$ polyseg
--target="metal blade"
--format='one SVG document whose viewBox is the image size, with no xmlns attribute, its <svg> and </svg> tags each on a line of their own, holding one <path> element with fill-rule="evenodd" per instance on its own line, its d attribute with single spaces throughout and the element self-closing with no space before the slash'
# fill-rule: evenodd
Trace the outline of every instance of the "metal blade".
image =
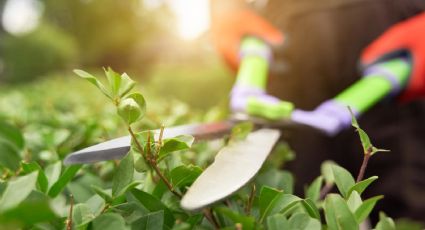
<svg viewBox="0 0 425 230">
<path fill-rule="evenodd" d="M 131 141 L 131 136 L 125 136 L 114 139 L 92 146 L 86 148 L 70 154 L 65 158 L 64 163 L 66 165 L 76 164 L 91 163 L 108 160 L 120 159 L 125 156 L 130 149 Z M 164 129 L 164 133 L 163 138 L 170 138 L 175 136 L 184 134 L 193 135 L 196 140 L 215 139 L 229 133 L 234 125 L 234 122 L 230 121 L 224 121 L 220 122 L 203 124 L 195 124 L 178 126 Z M 154 130 L 155 138 L 158 138 L 160 130 Z"/>
<path fill-rule="evenodd" d="M 208 167 L 197 179 L 188 190 L 181 202 L 182 209 L 191 210 L 197 210 L 203 207 L 223 199 L 237 191 L 251 180 L 259 170 L 274 146 L 280 137 L 280 131 L 271 129 L 260 129 L 260 130 L 250 133 L 247 138 L 243 141 L 238 142 L 225 147 L 218 153 L 213 164 Z"/>
</svg>

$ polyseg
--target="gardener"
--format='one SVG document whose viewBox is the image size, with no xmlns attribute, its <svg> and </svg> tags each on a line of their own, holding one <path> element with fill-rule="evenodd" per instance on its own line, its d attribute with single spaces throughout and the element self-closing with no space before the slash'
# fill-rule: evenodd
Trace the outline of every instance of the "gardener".
<svg viewBox="0 0 425 230">
<path fill-rule="evenodd" d="M 376 146 L 391 150 L 391 153 L 380 154 L 371 160 L 367 174 L 380 176 L 379 180 L 370 191 L 374 194 L 385 194 L 385 200 L 378 202 L 378 210 L 383 210 L 393 217 L 411 217 L 425 222 L 425 102 L 416 99 L 425 94 L 425 4 L 424 0 L 327 0 L 321 1 L 309 0 L 263 0 L 251 1 L 251 6 L 240 0 L 212 0 L 213 36 L 215 44 L 230 66 L 237 70 L 239 43 L 244 35 L 254 35 L 264 40 L 274 47 L 275 59 L 269 79 L 268 93 L 284 100 L 292 102 L 300 109 L 312 110 L 321 103 L 333 97 L 360 78 L 359 63 L 365 66 L 391 56 L 408 54 L 413 65 L 407 88 L 396 98 L 382 102 L 366 113 L 360 121 L 362 126 L 371 136 Z M 356 174 L 361 163 L 362 153 L 358 138 L 351 129 L 345 130 L 332 138 L 311 129 L 300 127 L 284 131 L 285 138 L 297 154 L 297 160 L 287 164 L 297 177 L 296 192 L 301 192 L 304 185 L 311 182 L 318 173 L 320 164 L 323 160 L 332 159 Z"/>
</svg>

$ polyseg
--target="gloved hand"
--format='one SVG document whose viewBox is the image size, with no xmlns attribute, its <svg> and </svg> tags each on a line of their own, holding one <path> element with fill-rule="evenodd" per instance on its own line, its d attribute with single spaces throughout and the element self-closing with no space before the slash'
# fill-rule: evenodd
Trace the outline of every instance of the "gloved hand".
<svg viewBox="0 0 425 230">
<path fill-rule="evenodd" d="M 403 22 L 394 25 L 370 45 L 366 48 L 362 54 L 361 59 L 362 64 L 366 66 L 400 55 L 404 52 L 408 53 L 412 63 L 413 68 L 405 90 L 401 96 L 401 99 L 405 101 L 414 99 L 420 96 L 425 96 L 425 13 L 422 13 Z"/>
<path fill-rule="evenodd" d="M 279 45 L 283 43 L 283 36 L 281 32 L 264 19 L 249 9 L 238 9 L 228 9 L 220 13 L 217 16 L 213 17 L 212 24 L 212 32 L 213 40 L 218 50 L 233 69 L 237 69 L 239 62 L 239 51 L 240 43 L 243 37 L 249 35 L 262 39 L 270 45 Z"/>
</svg>

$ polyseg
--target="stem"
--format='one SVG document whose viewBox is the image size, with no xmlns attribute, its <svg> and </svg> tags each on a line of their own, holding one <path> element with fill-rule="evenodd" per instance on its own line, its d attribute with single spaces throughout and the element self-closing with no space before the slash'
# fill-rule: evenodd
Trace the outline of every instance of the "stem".
<svg viewBox="0 0 425 230">
<path fill-rule="evenodd" d="M 212 209 L 206 208 L 204 209 L 203 210 L 204 216 L 206 217 L 209 222 L 213 225 L 215 229 L 220 229 L 220 227 L 211 210 Z"/>
<path fill-rule="evenodd" d="M 110 206 L 109 202 L 108 204 L 107 202 L 101 211 L 102 214 L 105 213 Z"/>
<path fill-rule="evenodd" d="M 251 190 L 247 205 L 245 211 L 247 215 L 250 215 L 251 213 L 251 211 L 255 195 L 256 189 L 256 188 L 255 184 L 252 184 Z"/>
<path fill-rule="evenodd" d="M 66 230 L 72 230 L 72 223 L 73 225 L 72 216 L 73 212 L 74 200 L 72 193 L 70 196 L 70 202 L 69 215 L 67 220 L 66 221 Z"/>
<path fill-rule="evenodd" d="M 372 151 L 368 149 L 366 153 L 364 155 L 363 161 L 358 175 L 356 181 L 356 183 L 360 182 L 363 178 L 365 173 L 366 167 L 367 169 L 368 162 L 371 156 L 372 156 L 371 152 Z"/>
<path fill-rule="evenodd" d="M 322 200 L 323 200 L 328 193 L 333 189 L 334 185 L 333 183 L 326 183 L 324 187 L 321 189 L 319 199 Z"/>
<path fill-rule="evenodd" d="M 182 197 L 182 195 L 176 191 L 168 180 L 162 173 L 157 165 L 156 159 L 152 158 L 150 152 L 150 132 L 148 132 L 148 136 L 147 151 L 148 149 L 147 157 L 145 157 L 145 159 L 149 164 L 151 167 L 161 179 L 170 191 L 175 195 L 180 198 Z M 136 146 L 141 153 L 143 153 L 143 149 L 137 139 L 133 131 L 129 125 L 128 130 L 134 141 L 136 145 Z"/>
</svg>

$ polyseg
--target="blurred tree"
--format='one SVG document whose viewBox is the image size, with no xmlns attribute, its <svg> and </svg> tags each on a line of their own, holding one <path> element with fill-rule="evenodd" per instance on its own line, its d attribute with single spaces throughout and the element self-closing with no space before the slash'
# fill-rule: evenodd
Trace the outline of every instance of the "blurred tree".
<svg viewBox="0 0 425 230">
<path fill-rule="evenodd" d="M 71 37 L 55 26 L 49 24 L 44 22 L 35 30 L 28 34 L 20 36 L 15 36 L 4 33 L 0 38 L 0 48 L 1 52 L 0 56 L 2 60 L 4 69 L 2 73 L 0 71 L 0 80 L 11 82 L 21 82 L 34 79 L 39 76 L 49 72 L 62 69 L 74 63 L 76 59 L 76 45 L 72 37 Z"/>
</svg>

